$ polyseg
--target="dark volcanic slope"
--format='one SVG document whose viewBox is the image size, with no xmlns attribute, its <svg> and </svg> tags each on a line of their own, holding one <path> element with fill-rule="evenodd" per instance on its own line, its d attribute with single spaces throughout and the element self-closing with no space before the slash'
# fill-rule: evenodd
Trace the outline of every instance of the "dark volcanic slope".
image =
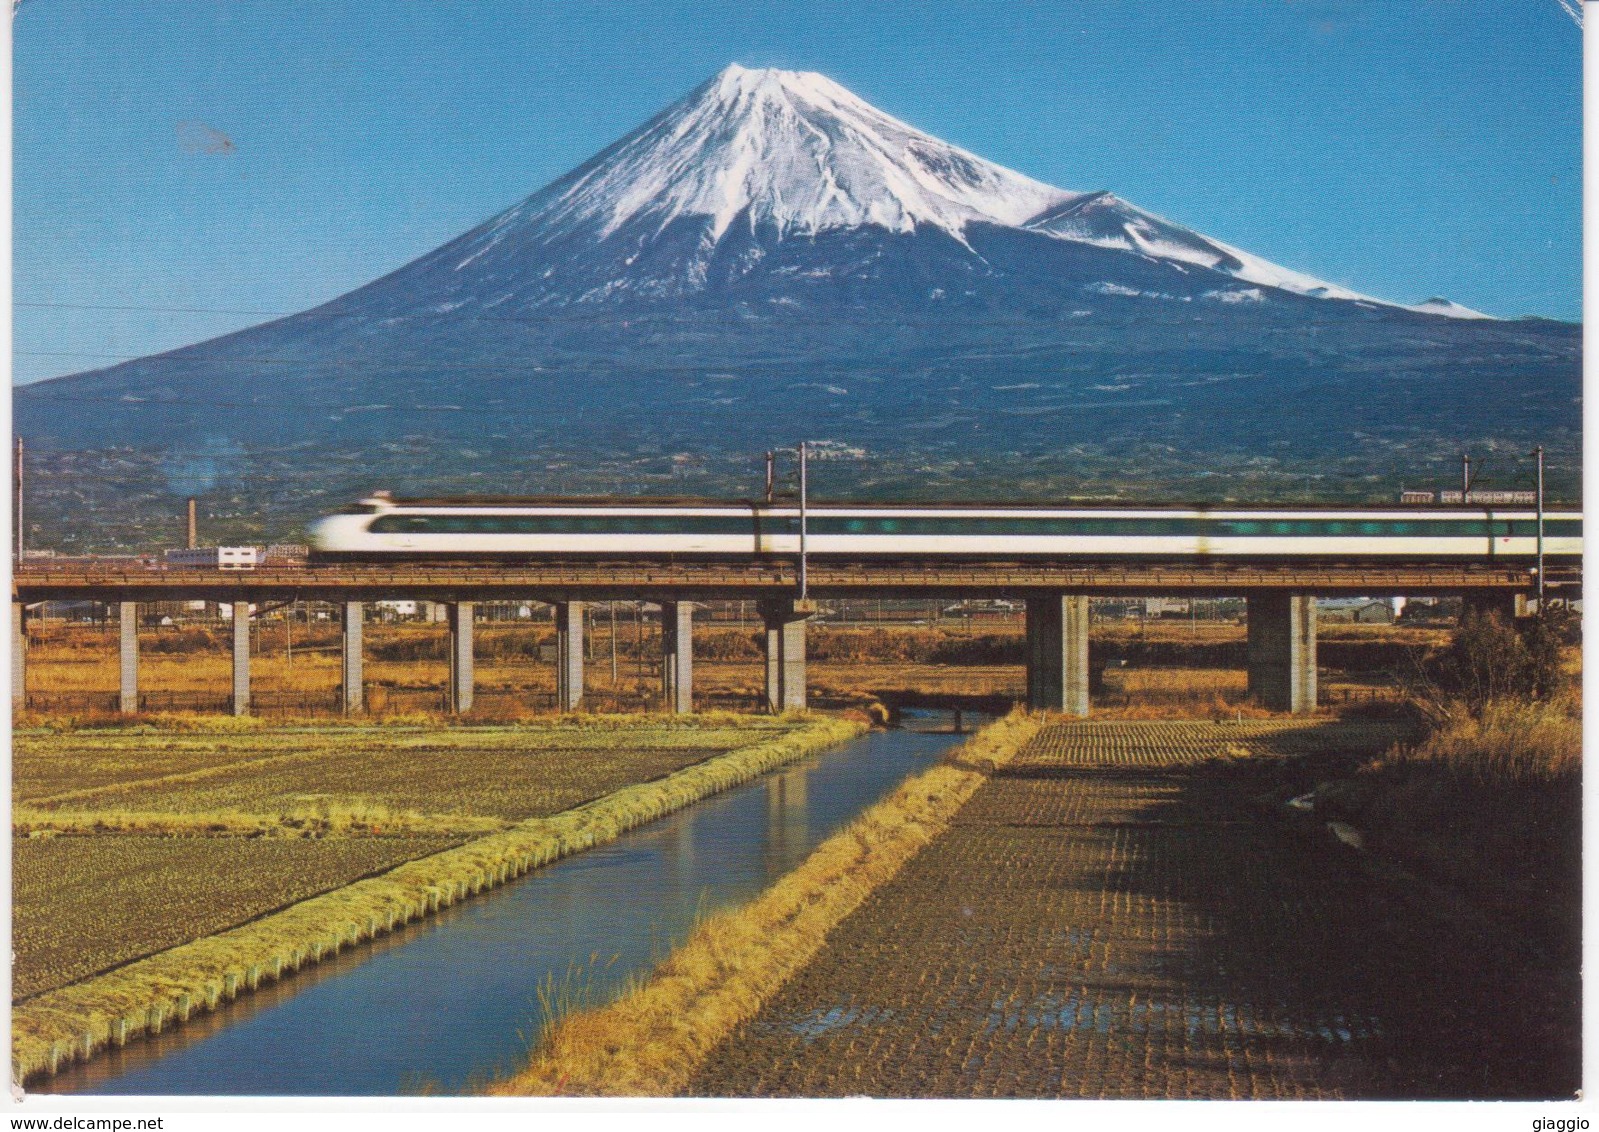
<svg viewBox="0 0 1599 1132">
<path fill-rule="evenodd" d="M 1004 280 L 956 314 L 939 307 L 745 298 L 751 282 L 728 288 L 725 302 L 650 304 L 499 319 L 442 315 L 374 317 L 342 310 L 342 303 L 203 345 L 16 391 L 17 430 L 40 446 L 81 449 L 113 444 L 160 449 L 204 437 L 248 449 L 295 444 L 336 447 L 418 436 L 495 451 L 555 442 L 608 450 L 645 438 L 664 449 L 697 453 L 757 450 L 808 435 L 889 453 L 958 446 L 977 458 L 1143 439 L 1197 450 L 1236 443 L 1272 456 L 1271 444 L 1288 445 L 1300 456 L 1358 452 L 1367 440 L 1499 437 L 1518 444 L 1576 434 L 1580 419 L 1580 332 L 1548 321 L 1472 322 L 1314 302 L 1243 306 L 1041 291 Z"/>
</svg>

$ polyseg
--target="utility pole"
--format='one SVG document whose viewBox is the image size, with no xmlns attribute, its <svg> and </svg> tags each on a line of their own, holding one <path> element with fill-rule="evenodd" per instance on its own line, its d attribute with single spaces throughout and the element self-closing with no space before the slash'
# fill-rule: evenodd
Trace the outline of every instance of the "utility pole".
<svg viewBox="0 0 1599 1132">
<path fill-rule="evenodd" d="M 16 556 L 19 566 L 23 559 L 25 544 L 24 507 L 24 442 L 20 436 L 16 438 L 15 451 L 15 509 L 16 531 Z"/>
<path fill-rule="evenodd" d="M 799 443 L 799 493 L 800 547 L 798 573 L 799 591 L 799 599 L 804 602 L 808 596 L 808 565 L 807 561 L 808 513 L 807 458 L 807 446 L 805 441 Z"/>
<path fill-rule="evenodd" d="M 1470 471 L 1471 465 L 1470 453 L 1462 452 L 1462 506 L 1468 502 L 1467 497 L 1470 489 L 1471 479 Z"/>
<path fill-rule="evenodd" d="M 634 602 L 636 663 L 635 672 L 635 689 L 641 692 L 644 686 L 643 611 L 643 602 Z"/>
<path fill-rule="evenodd" d="M 765 454 L 765 466 L 766 470 L 765 481 L 765 502 L 769 505 L 774 502 L 775 482 L 775 453 L 768 450 Z"/>
<path fill-rule="evenodd" d="M 1538 614 L 1541 618 L 1545 611 L 1544 542 L 1544 447 L 1538 444 L 1532 452 L 1536 460 L 1537 482 L 1537 585 Z"/>
</svg>

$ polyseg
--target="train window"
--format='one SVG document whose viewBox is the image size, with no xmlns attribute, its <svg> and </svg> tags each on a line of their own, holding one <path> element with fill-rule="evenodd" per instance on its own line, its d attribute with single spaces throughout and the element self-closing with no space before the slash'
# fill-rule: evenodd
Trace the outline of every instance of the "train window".
<svg viewBox="0 0 1599 1132">
<path fill-rule="evenodd" d="M 386 533 L 419 532 L 428 529 L 427 517 L 420 516 L 385 515 L 374 520 L 367 528 L 370 532 L 381 534 Z"/>
</svg>

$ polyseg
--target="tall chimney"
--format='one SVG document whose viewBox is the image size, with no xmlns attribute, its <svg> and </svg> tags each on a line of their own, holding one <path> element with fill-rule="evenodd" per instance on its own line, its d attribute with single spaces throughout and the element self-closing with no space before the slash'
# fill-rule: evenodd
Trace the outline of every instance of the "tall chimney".
<svg viewBox="0 0 1599 1132">
<path fill-rule="evenodd" d="M 193 496 L 187 500 L 187 540 L 186 545 L 188 549 L 195 549 L 197 545 L 197 527 L 196 500 Z"/>
</svg>

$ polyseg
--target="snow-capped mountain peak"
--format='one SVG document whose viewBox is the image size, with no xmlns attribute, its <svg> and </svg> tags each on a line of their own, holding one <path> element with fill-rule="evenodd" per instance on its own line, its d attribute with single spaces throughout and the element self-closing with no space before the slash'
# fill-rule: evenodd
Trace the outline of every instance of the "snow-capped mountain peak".
<svg viewBox="0 0 1599 1132">
<path fill-rule="evenodd" d="M 1072 196 L 927 135 L 871 106 L 834 81 L 814 72 L 745 68 L 734 64 L 638 129 L 500 219 L 500 225 L 534 223 L 555 233 L 590 227 L 602 239 L 642 222 L 658 232 L 681 217 L 708 217 L 710 241 L 718 242 L 736 220 L 753 226 L 770 225 L 782 236 L 870 225 L 901 233 L 928 225 L 958 237 L 971 219 L 1014 226 Z"/>
<path fill-rule="evenodd" d="M 824 296 L 816 280 L 853 281 L 904 303 L 974 295 L 973 286 L 1043 288 L 1064 294 L 1203 298 L 1232 303 L 1269 301 L 1273 291 L 1387 307 L 1397 306 L 1286 268 L 1138 208 L 1109 192 L 1074 192 L 1056 188 L 951 145 L 875 108 L 833 80 L 814 72 L 747 68 L 734 64 L 526 201 L 349 299 L 346 306 L 411 306 L 442 314 L 468 306 L 514 309 L 636 299 L 652 301 L 768 282 L 775 302 L 799 286 L 812 298 Z M 1472 318 L 1465 308 L 1432 303 L 1400 310 Z"/>
</svg>

